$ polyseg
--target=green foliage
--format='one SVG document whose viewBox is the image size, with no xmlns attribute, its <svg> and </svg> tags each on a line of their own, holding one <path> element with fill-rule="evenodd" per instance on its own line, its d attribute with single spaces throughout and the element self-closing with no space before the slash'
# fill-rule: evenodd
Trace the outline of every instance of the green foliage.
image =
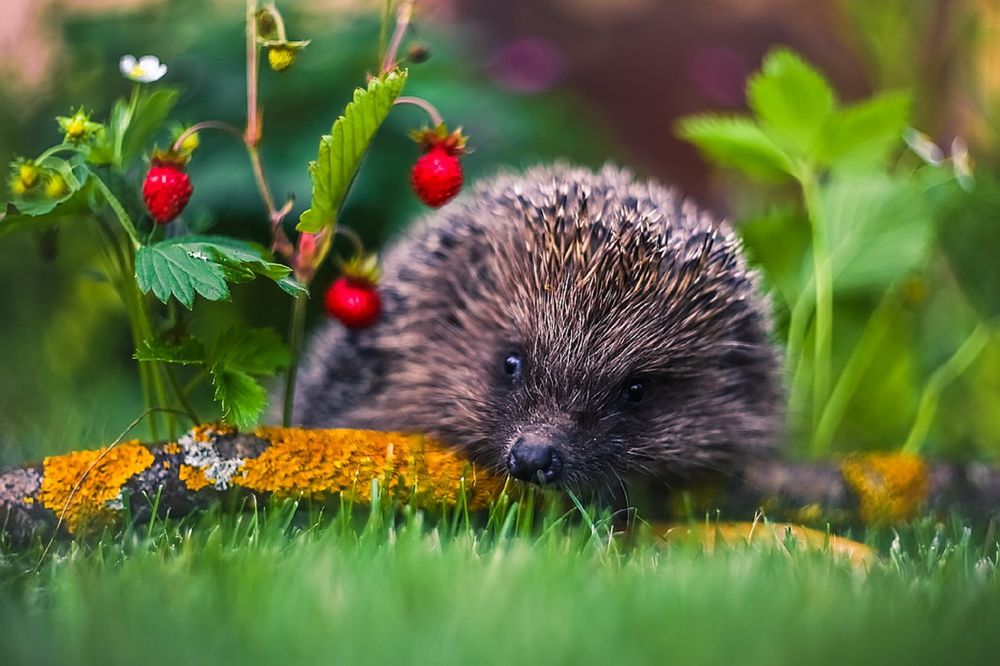
<svg viewBox="0 0 1000 666">
<path fill-rule="evenodd" d="M 769 53 L 765 58 L 760 72 L 751 77 L 747 85 L 747 101 L 763 131 L 791 155 L 807 155 L 812 154 L 830 118 L 834 115 L 836 102 L 832 88 L 822 75 L 792 52 L 781 48 Z"/>
<path fill-rule="evenodd" d="M 882 374 L 882 391 L 866 404 L 888 400 L 900 413 L 880 415 L 882 446 L 905 438 L 889 424 L 913 417 L 912 375 L 898 373 L 911 369 L 916 354 L 882 333 L 889 327 L 874 310 L 891 311 L 890 305 L 905 298 L 903 285 L 925 272 L 935 249 L 935 222 L 942 226 L 942 246 L 952 257 L 959 280 L 984 313 L 998 311 L 981 305 L 994 298 L 985 294 L 1000 284 L 988 271 L 995 263 L 982 254 L 998 242 L 985 207 L 951 201 L 962 183 L 973 182 L 964 153 L 915 170 L 906 159 L 890 170 L 888 158 L 903 151 L 911 103 L 908 93 L 887 90 L 852 105 L 841 106 L 831 86 L 820 73 L 785 48 L 769 53 L 747 84 L 748 117 L 693 116 L 678 123 L 678 134 L 695 144 L 706 157 L 756 180 L 777 180 L 790 177 L 800 186 L 801 198 L 796 204 L 772 203 L 767 213 L 752 215 L 739 227 L 749 255 L 764 271 L 765 281 L 779 297 L 787 318 L 788 374 L 791 432 L 809 434 L 813 454 L 827 454 L 867 374 L 886 359 L 895 359 L 893 379 Z M 940 390 L 929 374 L 915 423 L 927 423 L 935 402 L 926 392 Z M 968 214 L 965 220 L 953 225 L 947 210 L 955 205 Z M 923 441 L 911 434 L 910 448 L 918 448 Z M 899 394 L 886 389 L 893 384 Z"/>
<path fill-rule="evenodd" d="M 120 99 L 116 100 L 111 109 L 104 131 L 100 132 L 88 154 L 88 158 L 92 163 L 100 165 L 114 165 L 120 168 L 127 168 L 148 149 L 153 138 L 163 127 L 179 98 L 179 91 L 173 88 L 163 88 L 150 92 L 143 92 L 143 88 L 137 85 L 130 100 Z"/>
<path fill-rule="evenodd" d="M 395 100 L 401 93 L 407 78 L 407 70 L 397 70 L 371 79 L 366 89 L 357 88 L 351 101 L 333 124 L 330 134 L 321 137 L 317 159 L 309 164 L 312 187 L 311 207 L 302 213 L 297 229 L 314 233 L 336 224 L 338 212 L 355 177 L 370 143 L 387 116 Z"/>
<path fill-rule="evenodd" d="M 223 420 L 240 428 L 251 427 L 257 420 L 267 405 L 267 391 L 258 378 L 272 375 L 286 367 L 290 361 L 290 354 L 280 337 L 272 329 L 255 329 L 235 325 L 207 345 L 193 336 L 174 344 L 153 340 L 145 340 L 135 354 L 136 359 L 143 362 L 160 362 L 201 367 L 209 374 L 214 391 L 214 398 L 220 404 Z"/>
<path fill-rule="evenodd" d="M 1000 259 L 997 255 L 1000 244 L 1000 183 L 995 177 L 979 178 L 975 190 L 969 193 L 953 190 L 954 195 L 943 215 L 939 233 L 942 247 L 958 280 L 969 299 L 984 320 L 993 320 L 1000 316 Z"/>
<path fill-rule="evenodd" d="M 851 169 L 882 163 L 892 151 L 899 148 L 902 135 L 908 124 L 910 101 L 909 95 L 899 91 L 887 91 L 862 102 L 844 107 L 839 105 L 830 85 L 821 74 L 787 49 L 776 49 L 765 57 L 760 72 L 751 77 L 747 85 L 747 100 L 754 117 L 691 116 L 678 122 L 678 135 L 693 143 L 710 159 L 720 164 L 736 168 L 753 178 L 770 179 L 790 175 L 801 181 L 818 168 Z"/>
<path fill-rule="evenodd" d="M 706 115 L 686 118 L 678 123 L 678 135 L 697 145 L 707 157 L 720 164 L 738 169 L 752 177 L 763 180 L 780 180 L 794 174 L 794 166 L 788 155 L 778 147 L 777 143 L 753 121 L 745 118 Z"/>
<path fill-rule="evenodd" d="M 828 230 L 835 291 L 842 292 L 864 290 L 880 292 L 889 288 L 896 282 L 926 265 L 932 245 L 934 230 L 929 208 L 919 188 L 910 180 L 876 172 L 863 175 L 833 178 L 821 191 L 821 219 Z"/>
<path fill-rule="evenodd" d="M 286 266 L 270 261 L 265 250 L 256 244 L 223 237 L 205 236 L 182 236 L 139 248 L 136 254 L 136 277 L 140 290 L 145 293 L 151 292 L 165 304 L 172 296 L 187 308 L 192 309 L 196 293 L 209 301 L 226 300 L 230 297 L 229 283 L 247 282 L 258 275 L 273 279 L 283 290 L 292 295 L 304 294 L 306 289 L 288 277 L 292 270 Z"/>
</svg>

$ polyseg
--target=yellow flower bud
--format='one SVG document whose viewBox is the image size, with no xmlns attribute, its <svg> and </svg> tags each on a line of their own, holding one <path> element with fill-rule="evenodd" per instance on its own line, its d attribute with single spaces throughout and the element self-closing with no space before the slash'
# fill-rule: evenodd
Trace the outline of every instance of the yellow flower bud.
<svg viewBox="0 0 1000 666">
<path fill-rule="evenodd" d="M 21 196 L 25 194 L 28 189 L 20 179 L 15 179 L 11 184 L 11 192 L 16 196 Z"/>
<path fill-rule="evenodd" d="M 60 174 L 56 173 L 50 175 L 47 179 L 45 184 L 44 191 L 46 196 L 53 199 L 60 199 L 68 193 L 68 187 L 64 178 Z"/>
<path fill-rule="evenodd" d="M 181 143 L 180 150 L 183 153 L 190 153 L 197 149 L 200 144 L 200 137 L 198 132 L 194 132 L 185 137 Z"/>
<path fill-rule="evenodd" d="M 77 114 L 67 126 L 66 131 L 67 136 L 72 139 L 80 139 L 86 134 L 86 119 Z"/>
<path fill-rule="evenodd" d="M 279 72 L 283 72 L 293 65 L 297 56 L 296 49 L 283 45 L 276 45 L 268 48 L 268 61 L 272 70 Z"/>
<path fill-rule="evenodd" d="M 21 165 L 18 172 L 19 180 L 27 190 L 33 187 L 38 183 L 39 173 L 38 169 L 35 165 L 26 163 Z"/>
</svg>

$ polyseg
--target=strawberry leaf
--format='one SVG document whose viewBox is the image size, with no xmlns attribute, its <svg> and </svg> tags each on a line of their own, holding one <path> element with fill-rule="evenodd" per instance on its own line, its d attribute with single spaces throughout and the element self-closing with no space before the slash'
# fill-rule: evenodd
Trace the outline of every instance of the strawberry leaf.
<svg viewBox="0 0 1000 666">
<path fill-rule="evenodd" d="M 722 165 L 736 168 L 749 176 L 762 180 L 781 180 L 793 172 L 792 161 L 772 139 L 767 136 L 754 121 L 748 118 L 702 115 L 683 118 L 678 124 L 678 136 L 696 145 L 706 157 Z"/>
<path fill-rule="evenodd" d="M 272 329 L 248 329 L 235 327 L 228 330 L 207 348 L 207 362 L 216 401 L 221 404 L 223 418 L 241 429 L 253 425 L 265 408 L 267 401 L 267 390 L 255 379 L 255 375 L 272 375 L 290 363 L 290 354 L 279 336 Z"/>
<path fill-rule="evenodd" d="M 309 165 L 312 184 L 312 198 L 310 208 L 301 214 L 297 230 L 316 233 L 324 228 L 335 224 L 337 215 L 369 145 L 404 86 L 407 76 L 407 70 L 398 70 L 371 79 L 366 89 L 359 88 L 355 90 L 353 99 L 333 124 L 330 134 L 321 138 L 317 159 Z"/>
<path fill-rule="evenodd" d="M 244 283 L 260 275 L 269 278 L 285 291 L 294 296 L 306 293 L 306 289 L 290 277 L 291 268 L 269 260 L 269 254 L 262 246 L 249 242 L 222 237 L 193 235 L 179 237 L 140 248 L 136 256 L 136 278 L 140 288 L 145 293 L 151 292 L 165 304 L 172 296 L 191 310 L 196 293 L 209 300 L 227 300 L 230 296 L 228 283 Z"/>
<path fill-rule="evenodd" d="M 865 167 L 884 161 L 892 149 L 903 145 L 903 135 L 908 125 L 911 99 L 909 94 L 899 91 L 887 91 L 859 103 L 845 107 L 833 116 L 818 145 L 818 156 L 823 162 L 840 168 Z"/>
<path fill-rule="evenodd" d="M 835 110 L 836 102 L 832 88 L 821 74 L 797 55 L 786 49 L 777 49 L 765 56 L 761 70 L 747 82 L 747 102 L 763 129 L 784 148 L 798 157 L 810 157 L 828 119 Z"/>
</svg>

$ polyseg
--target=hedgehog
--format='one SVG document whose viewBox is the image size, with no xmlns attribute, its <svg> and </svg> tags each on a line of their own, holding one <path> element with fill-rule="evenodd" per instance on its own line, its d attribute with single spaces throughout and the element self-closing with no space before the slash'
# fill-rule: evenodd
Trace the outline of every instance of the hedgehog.
<svg viewBox="0 0 1000 666">
<path fill-rule="evenodd" d="M 571 489 L 606 487 L 637 476 L 672 484 L 707 473 L 738 474 L 748 463 L 774 450 L 781 421 L 780 357 L 772 338 L 770 310 L 732 229 L 676 192 L 611 165 L 597 171 L 559 164 L 496 176 L 418 222 L 382 255 L 382 317 L 372 328 L 351 331 L 332 321 L 315 333 L 304 356 L 294 404 L 296 423 L 309 427 L 345 427 L 425 433 L 462 450 L 475 463 L 519 479 Z"/>
</svg>

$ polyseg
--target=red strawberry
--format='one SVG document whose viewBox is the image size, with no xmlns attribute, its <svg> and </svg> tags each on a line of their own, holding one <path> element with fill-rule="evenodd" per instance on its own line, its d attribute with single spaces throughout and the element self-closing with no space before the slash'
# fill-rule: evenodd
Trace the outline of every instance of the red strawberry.
<svg viewBox="0 0 1000 666">
<path fill-rule="evenodd" d="M 187 204 L 193 191 L 189 176 L 185 171 L 183 164 L 154 160 L 151 167 L 145 177 L 142 190 L 147 208 L 157 224 L 167 224 L 181 213 Z"/>
<path fill-rule="evenodd" d="M 459 157 L 465 154 L 466 137 L 463 136 L 460 129 L 450 133 L 443 123 L 432 129 L 426 128 L 411 133 L 412 138 L 423 148 L 424 153 L 414 165 L 411 174 L 411 184 L 415 192 L 422 202 L 431 207 L 440 207 L 452 199 L 460 190 L 463 183 L 463 174 Z"/>
<path fill-rule="evenodd" d="M 326 309 L 331 316 L 337 319 L 346 327 L 352 329 L 360 329 L 369 327 L 377 321 L 381 310 L 381 303 L 378 290 L 372 282 L 364 279 L 339 277 L 330 287 L 326 293 L 325 300 Z"/>
<path fill-rule="evenodd" d="M 431 207 L 440 207 L 452 199 L 460 190 L 463 183 L 463 174 L 461 165 L 457 157 L 442 147 L 434 147 L 428 152 L 421 156 L 414 165 L 411 175 L 411 183 L 415 192 L 424 204 Z"/>
</svg>

